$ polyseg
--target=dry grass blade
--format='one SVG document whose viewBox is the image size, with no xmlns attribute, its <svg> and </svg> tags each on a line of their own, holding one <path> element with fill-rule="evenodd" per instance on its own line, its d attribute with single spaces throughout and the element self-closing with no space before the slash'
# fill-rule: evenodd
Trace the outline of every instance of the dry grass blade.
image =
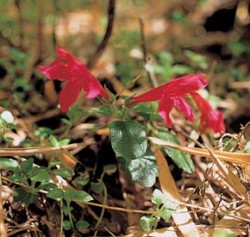
<svg viewBox="0 0 250 237">
<path fill-rule="evenodd" d="M 239 177 L 233 173 L 231 169 L 230 168 L 225 166 L 217 156 L 211 149 L 207 147 L 207 149 L 209 152 L 213 161 L 217 166 L 220 172 L 219 173 L 227 184 L 228 184 L 229 188 L 233 189 L 236 195 L 240 197 L 241 199 L 246 200 L 247 198 L 247 191 L 243 184 L 241 182 Z"/>
<path fill-rule="evenodd" d="M 0 157 L 13 156 L 28 156 L 32 155 L 41 154 L 50 153 L 63 150 L 73 150 L 79 148 L 77 147 L 81 147 L 92 144 L 94 143 L 92 139 L 88 140 L 87 140 L 83 143 L 74 143 L 60 147 L 38 147 L 20 148 L 0 148 Z"/>
<path fill-rule="evenodd" d="M 133 94 L 133 93 L 127 89 L 125 87 L 121 82 L 114 77 L 109 78 L 110 82 L 111 81 L 114 88 L 118 95 L 119 93 L 119 95 L 132 96 Z"/>
<path fill-rule="evenodd" d="M 159 169 L 159 180 L 161 188 L 163 192 L 170 200 L 179 202 L 180 200 L 181 202 L 181 197 L 178 190 L 174 180 L 169 169 L 167 162 L 160 149 L 158 148 L 157 148 L 155 153 L 156 159 L 157 157 L 157 162 Z M 180 205 L 176 212 L 172 216 L 176 224 L 178 229 L 183 236 L 188 237 L 194 237 L 199 236 L 199 233 L 195 226 L 189 213 L 187 208 L 184 206 Z"/>
<path fill-rule="evenodd" d="M 215 155 L 220 159 L 224 161 L 227 161 L 231 163 L 235 163 L 241 166 L 243 166 L 250 165 L 250 154 L 239 153 L 233 152 L 220 151 L 211 149 L 210 150 L 201 148 L 190 148 L 175 144 L 155 137 L 149 137 L 150 141 L 155 144 L 169 147 L 174 148 L 180 151 L 193 155 L 195 155 L 212 159 L 211 152 Z"/>
</svg>

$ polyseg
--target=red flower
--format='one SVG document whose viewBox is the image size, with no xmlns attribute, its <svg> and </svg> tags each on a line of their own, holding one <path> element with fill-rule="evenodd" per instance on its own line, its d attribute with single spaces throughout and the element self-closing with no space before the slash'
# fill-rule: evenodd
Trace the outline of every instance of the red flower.
<svg viewBox="0 0 250 237">
<path fill-rule="evenodd" d="M 177 108 L 180 112 L 186 116 L 188 120 L 193 121 L 194 117 L 191 105 L 187 101 L 185 98 L 188 94 L 195 98 L 194 99 L 202 113 L 201 118 L 200 130 L 203 132 L 207 129 L 212 128 L 216 132 L 225 132 L 225 127 L 223 121 L 223 117 L 220 111 L 212 109 L 212 108 L 207 101 L 197 94 L 197 90 L 204 88 L 207 84 L 207 81 L 205 79 L 205 74 L 199 73 L 201 74 L 190 74 L 169 82 L 161 86 L 155 88 L 141 95 L 132 98 L 130 102 L 131 105 L 146 102 L 155 101 L 159 100 L 158 111 L 168 127 L 172 127 L 172 122 L 169 115 L 173 107 Z M 206 112 L 210 112 L 209 114 Z M 214 121 L 216 124 L 214 125 Z"/>
<path fill-rule="evenodd" d="M 192 96 L 192 97 L 196 103 L 201 113 L 200 118 L 200 122 L 199 129 L 202 133 L 206 131 L 204 130 L 211 129 L 216 133 L 216 132 L 220 133 L 224 133 L 225 131 L 225 125 L 223 119 L 223 114 L 219 111 L 211 107 L 211 106 L 202 96 L 197 93 L 193 93 Z"/>
<path fill-rule="evenodd" d="M 106 99 L 110 98 L 107 93 L 96 78 L 90 73 L 84 64 L 83 64 L 68 51 L 56 45 L 56 49 L 58 56 L 52 64 L 48 66 L 40 66 L 38 67 L 43 74 L 50 79 L 54 80 L 54 79 L 63 81 L 67 81 L 65 85 L 59 95 L 59 103 L 63 112 L 67 112 L 69 108 L 76 100 L 82 89 L 86 92 L 86 99 L 93 99 L 98 96 L 102 96 Z"/>
</svg>

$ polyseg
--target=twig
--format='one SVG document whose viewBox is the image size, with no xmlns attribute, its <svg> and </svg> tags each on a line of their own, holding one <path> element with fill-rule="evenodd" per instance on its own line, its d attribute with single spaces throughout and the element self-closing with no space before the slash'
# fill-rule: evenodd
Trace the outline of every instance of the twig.
<svg viewBox="0 0 250 237">
<path fill-rule="evenodd" d="M 44 47 L 43 32 L 43 21 L 42 23 L 43 17 L 43 4 L 42 0 L 38 0 L 37 3 L 38 10 L 37 17 L 37 49 L 35 50 L 37 50 L 36 54 L 37 52 L 36 58 L 37 56 L 34 66 L 35 66 L 39 63 L 40 63 L 42 56 L 42 51 Z"/>
<path fill-rule="evenodd" d="M 141 37 L 141 46 L 143 53 L 143 58 L 147 74 L 148 80 L 152 83 L 153 87 L 157 87 L 158 85 L 158 83 L 155 77 L 148 67 L 151 66 L 148 62 L 147 48 L 146 46 L 144 30 L 144 23 L 142 18 L 139 18 L 140 33 Z"/>
<path fill-rule="evenodd" d="M 72 150 L 77 148 L 83 144 L 84 143 L 74 143 L 60 147 L 48 147 L 50 146 L 44 147 L 39 147 L 21 148 L 0 148 L 0 157 L 8 156 L 27 156 L 39 154 L 49 153 L 53 152 L 60 151 L 63 149 L 68 150 Z M 86 144 L 85 141 L 84 144 Z"/>
<path fill-rule="evenodd" d="M 32 124 L 38 122 L 42 120 L 51 118 L 52 117 L 60 115 L 62 113 L 58 108 L 54 108 L 56 109 L 49 110 L 45 112 L 42 114 L 34 116 L 28 117 L 27 117 L 21 120 L 28 124 Z"/>
<path fill-rule="evenodd" d="M 19 31 L 19 44 L 22 49 L 23 47 L 24 34 L 23 36 L 24 29 L 23 31 L 24 22 L 21 9 L 21 1 L 19 0 L 15 0 L 14 2 L 16 9 L 17 7 L 18 15 L 18 21 L 19 25 L 18 26 L 20 30 Z"/>
<path fill-rule="evenodd" d="M 42 23 L 43 17 L 43 5 L 42 0 L 38 0 L 37 3 L 37 16 L 36 35 L 36 41 L 35 50 L 34 48 L 35 54 L 30 59 L 28 63 L 28 66 L 26 70 L 24 75 L 28 83 L 31 79 L 31 77 L 34 71 L 36 66 L 41 62 L 42 57 L 43 43 L 44 45 L 43 36 L 43 21 Z"/>
<path fill-rule="evenodd" d="M 56 20 L 56 16 L 59 11 L 59 7 L 58 2 L 57 0 L 53 0 L 52 2 L 53 6 L 53 17 L 52 21 L 53 19 L 52 26 L 52 43 L 54 47 L 54 49 L 57 44 L 56 28 L 57 23 Z"/>
<path fill-rule="evenodd" d="M 7 233 L 4 223 L 3 205 L 2 200 L 2 184 L 1 175 L 1 171 L 0 174 L 0 236 L 3 237 L 7 237 Z"/>
<path fill-rule="evenodd" d="M 89 61 L 87 62 L 87 66 L 90 70 L 95 65 L 98 59 L 102 54 L 106 47 L 111 36 L 113 28 L 115 13 L 115 1 L 117 0 L 109 0 L 108 11 L 108 23 L 105 34 L 101 42 L 92 57 L 90 57 Z"/>
<path fill-rule="evenodd" d="M 147 215 L 156 214 L 156 211 L 147 211 L 136 209 L 129 209 L 118 207 L 110 206 L 96 203 L 92 202 L 87 202 L 82 205 L 86 205 L 93 206 L 103 208 L 116 211 L 131 213 L 145 214 Z M 78 205 L 82 203 L 77 202 L 78 204 Z"/>
</svg>

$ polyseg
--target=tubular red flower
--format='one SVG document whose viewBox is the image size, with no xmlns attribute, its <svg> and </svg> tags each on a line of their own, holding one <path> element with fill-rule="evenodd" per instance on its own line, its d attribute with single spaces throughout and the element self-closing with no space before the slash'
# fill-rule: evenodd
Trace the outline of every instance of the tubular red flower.
<svg viewBox="0 0 250 237">
<path fill-rule="evenodd" d="M 84 64 L 83 64 L 68 51 L 56 45 L 56 51 L 58 56 L 52 64 L 48 66 L 38 66 L 39 70 L 49 79 L 56 80 L 67 81 L 61 92 L 59 96 L 59 103 L 63 112 L 67 112 L 70 107 L 76 100 L 82 89 L 86 92 L 86 99 L 93 99 L 97 97 L 97 96 L 101 96 L 107 99 L 109 98 L 108 94 L 98 81 L 88 70 Z"/>
<path fill-rule="evenodd" d="M 199 74 L 191 74 L 178 78 L 167 83 L 163 85 L 157 87 L 141 95 L 132 98 L 130 102 L 130 105 L 135 104 L 160 100 L 163 95 L 166 91 L 168 95 L 173 95 L 173 96 L 186 94 L 206 87 L 207 83 L 205 79 L 205 74 L 201 73 Z"/>
<path fill-rule="evenodd" d="M 202 133 L 209 129 L 211 129 L 216 133 L 224 133 L 225 131 L 225 126 L 223 118 L 223 114 L 220 111 L 213 108 L 211 106 L 201 95 L 197 93 L 193 93 L 192 96 L 192 97 L 196 103 L 201 113 L 200 118 L 200 124 L 199 129 Z"/>
<path fill-rule="evenodd" d="M 197 92 L 197 90 L 202 89 L 207 86 L 207 82 L 205 79 L 205 74 L 199 73 L 201 74 L 191 74 L 178 78 L 158 87 L 155 88 L 141 95 L 133 97 L 130 102 L 131 105 L 147 102 L 155 101 L 159 100 L 158 111 L 159 113 L 168 127 L 172 127 L 172 122 L 169 116 L 170 112 L 174 107 L 187 117 L 188 120 L 193 121 L 194 117 L 191 105 L 186 101 L 185 97 L 188 95 L 192 95 L 198 107 L 201 111 L 200 124 L 200 131 L 203 132 L 209 128 L 211 128 L 216 132 L 225 132 L 225 126 L 223 120 L 223 116 L 221 112 L 213 109 L 205 99 L 201 98 Z M 214 124 L 215 120 L 217 124 Z"/>
</svg>

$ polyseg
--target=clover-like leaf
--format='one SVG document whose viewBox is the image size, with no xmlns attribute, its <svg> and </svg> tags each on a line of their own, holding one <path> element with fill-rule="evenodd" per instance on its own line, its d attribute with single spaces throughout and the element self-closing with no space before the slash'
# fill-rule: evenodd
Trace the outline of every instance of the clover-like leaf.
<svg viewBox="0 0 250 237">
<path fill-rule="evenodd" d="M 151 231 L 157 227 L 158 221 L 156 217 L 154 216 L 142 216 L 140 219 L 140 224 L 141 228 L 145 231 Z"/>
</svg>

